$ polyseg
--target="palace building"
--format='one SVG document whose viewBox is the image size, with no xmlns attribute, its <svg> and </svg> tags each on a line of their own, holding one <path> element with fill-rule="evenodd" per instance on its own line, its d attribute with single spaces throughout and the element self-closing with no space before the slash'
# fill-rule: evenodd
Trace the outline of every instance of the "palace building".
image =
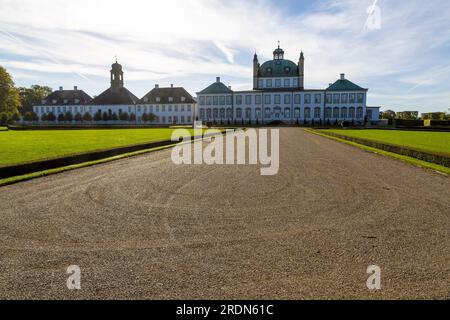
<svg viewBox="0 0 450 320">
<path fill-rule="evenodd" d="M 254 124 L 283 123 L 287 124 L 302 123 L 331 123 L 348 121 L 360 125 L 370 122 L 379 122 L 379 107 L 367 107 L 366 102 L 368 89 L 363 88 L 346 79 L 344 74 L 326 89 L 306 89 L 304 85 L 305 77 L 304 71 L 305 59 L 302 51 L 297 64 L 284 58 L 284 52 L 279 46 L 273 53 L 273 60 L 265 62 L 261 65 L 255 53 L 253 61 L 253 90 L 235 91 L 221 82 L 218 76 L 215 82 L 197 94 L 199 120 L 216 123 L 235 123 Z"/>
<path fill-rule="evenodd" d="M 48 114 L 54 115 L 54 122 L 59 123 L 76 122 L 76 118 L 82 121 L 89 118 L 88 122 L 119 124 L 142 124 L 171 125 L 175 124 L 186 125 L 193 125 L 196 101 L 184 88 L 171 86 L 166 88 L 161 88 L 157 85 L 141 99 L 137 97 L 124 86 L 124 73 L 120 64 L 116 61 L 112 66 L 110 73 L 110 87 L 94 99 L 76 87 L 72 90 L 63 90 L 63 88 L 52 93 L 33 108 L 41 121 L 48 121 Z"/>
</svg>

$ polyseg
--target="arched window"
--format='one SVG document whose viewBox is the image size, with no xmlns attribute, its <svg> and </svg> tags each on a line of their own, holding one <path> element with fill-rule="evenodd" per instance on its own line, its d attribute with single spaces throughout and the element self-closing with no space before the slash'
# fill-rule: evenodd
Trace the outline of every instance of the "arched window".
<svg viewBox="0 0 450 320">
<path fill-rule="evenodd" d="M 247 108 L 245 112 L 245 115 L 246 119 L 251 119 L 251 108 Z"/>
<path fill-rule="evenodd" d="M 311 117 L 311 109 L 308 107 L 307 106 L 304 110 L 304 118 L 306 119 L 310 119 Z"/>
<path fill-rule="evenodd" d="M 237 108 L 236 111 L 236 117 L 238 118 L 242 118 L 242 109 L 241 108 Z"/>
<path fill-rule="evenodd" d="M 265 108 L 265 117 L 268 118 L 271 116 L 271 109 L 269 108 Z"/>
<path fill-rule="evenodd" d="M 339 108 L 337 107 L 336 106 L 333 110 L 333 118 L 339 118 Z"/>
<path fill-rule="evenodd" d="M 213 108 L 213 119 L 218 119 L 218 115 L 219 111 L 218 113 L 219 110 L 215 108 L 214 110 Z"/>
<path fill-rule="evenodd" d="M 220 118 L 223 119 L 225 118 L 225 110 L 226 109 L 222 108 L 220 110 Z"/>
<path fill-rule="evenodd" d="M 330 119 L 332 115 L 332 111 L 331 107 L 327 107 L 325 110 L 325 118 L 329 119 L 329 117 Z"/>
<path fill-rule="evenodd" d="M 362 107 L 358 107 L 357 112 L 357 119 L 362 119 L 363 117 L 363 109 Z"/>
<path fill-rule="evenodd" d="M 346 119 L 347 117 L 347 109 L 348 108 L 344 107 L 341 109 L 341 118 Z"/>
<path fill-rule="evenodd" d="M 294 111 L 294 117 L 295 119 L 299 119 L 300 117 L 300 108 L 295 108 Z"/>
<path fill-rule="evenodd" d="M 228 119 L 232 119 L 233 117 L 233 115 L 232 108 L 227 108 L 227 117 Z"/>
<path fill-rule="evenodd" d="M 207 117 L 207 120 L 210 120 L 212 117 L 211 109 L 209 108 L 208 108 L 206 113 Z"/>
<path fill-rule="evenodd" d="M 261 108 L 257 108 L 256 107 L 255 114 L 256 119 L 261 119 Z"/>
<path fill-rule="evenodd" d="M 356 108 L 353 107 L 349 108 L 349 118 L 353 120 L 354 118 L 355 120 L 355 109 Z"/>
<path fill-rule="evenodd" d="M 291 115 L 290 108 L 285 108 L 284 113 L 284 117 L 287 119 L 289 119 Z"/>
<path fill-rule="evenodd" d="M 316 107 L 314 110 L 314 118 L 318 119 L 321 118 L 321 109 L 320 107 Z"/>
</svg>

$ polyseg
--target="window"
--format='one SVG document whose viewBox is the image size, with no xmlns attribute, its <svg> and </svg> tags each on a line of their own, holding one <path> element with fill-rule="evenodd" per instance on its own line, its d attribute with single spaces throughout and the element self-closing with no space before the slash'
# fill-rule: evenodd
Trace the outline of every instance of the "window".
<svg viewBox="0 0 450 320">
<path fill-rule="evenodd" d="M 66 100 L 65 98 L 63 101 L 64 104 L 67 104 L 68 102 L 67 98 Z"/>
<path fill-rule="evenodd" d="M 304 118 L 306 119 L 310 119 L 311 117 L 311 109 L 308 107 L 307 106 L 304 110 Z"/>
<path fill-rule="evenodd" d="M 286 119 L 290 118 L 290 108 L 285 108 L 284 112 L 284 116 Z"/>
<path fill-rule="evenodd" d="M 314 118 L 318 119 L 319 118 L 321 117 L 321 109 L 318 107 L 317 106 L 314 110 Z"/>
<path fill-rule="evenodd" d="M 172 105 L 169 105 L 168 108 L 168 112 L 172 112 Z"/>
<path fill-rule="evenodd" d="M 258 88 L 263 88 L 263 80 L 259 79 L 261 80 L 258 80 Z"/>
<path fill-rule="evenodd" d="M 242 118 L 242 109 L 241 108 L 237 108 L 236 111 L 236 117 L 238 118 Z"/>
<path fill-rule="evenodd" d="M 181 102 L 185 102 L 186 100 L 186 98 L 185 97 L 181 97 Z"/>
<path fill-rule="evenodd" d="M 225 108 L 221 108 L 220 111 L 220 118 L 224 119 L 225 117 Z"/>
<path fill-rule="evenodd" d="M 206 99 L 206 105 L 210 106 L 212 102 L 212 100 L 210 96 L 207 96 Z"/>
<path fill-rule="evenodd" d="M 185 117 L 183 116 L 182 115 L 180 119 L 182 120 L 179 122 L 184 123 L 185 123 Z"/>
<path fill-rule="evenodd" d="M 271 109 L 269 108 L 265 108 L 265 116 L 266 118 L 270 118 L 271 114 Z"/>
<path fill-rule="evenodd" d="M 330 117 L 331 119 L 332 113 L 332 109 L 329 107 L 328 106 L 325 110 L 325 118 L 329 119 Z"/>
<path fill-rule="evenodd" d="M 219 100 L 218 96 L 214 96 L 213 99 L 213 105 L 218 105 L 219 104 Z"/>
<path fill-rule="evenodd" d="M 284 82 L 284 87 L 290 87 L 291 86 L 291 82 L 290 79 L 285 79 Z"/>
<path fill-rule="evenodd" d="M 271 96 L 269 95 L 265 95 L 264 98 L 265 104 L 271 104 Z"/>
<path fill-rule="evenodd" d="M 183 104 L 181 107 L 181 112 L 184 112 L 185 111 L 185 107 Z M 176 106 L 176 108 L 177 108 L 177 107 Z"/>
<path fill-rule="evenodd" d="M 367 113 L 367 117 L 369 120 L 373 118 L 373 113 L 371 109 L 369 109 L 365 112 Z"/>
<path fill-rule="evenodd" d="M 213 118 L 216 119 L 218 118 L 218 111 L 220 110 L 216 109 L 213 109 Z"/>
<path fill-rule="evenodd" d="M 261 119 L 261 108 L 256 108 L 255 111 L 255 118 L 257 119 Z"/>
<path fill-rule="evenodd" d="M 333 103 L 336 104 L 340 104 L 340 94 L 334 94 L 333 97 Z"/>
<path fill-rule="evenodd" d="M 160 111 L 160 107 L 158 106 L 156 106 L 156 112 L 159 112 Z"/>
<path fill-rule="evenodd" d="M 299 82 L 298 78 L 295 78 L 294 77 L 292 86 L 294 87 L 298 87 L 299 86 Z"/>
<path fill-rule="evenodd" d="M 206 97 L 202 96 L 200 98 L 200 105 L 203 105 L 201 106 L 205 105 L 205 98 Z"/>
<path fill-rule="evenodd" d="M 348 108 L 344 107 L 341 109 L 341 118 L 346 119 L 347 117 L 347 109 Z"/>
<path fill-rule="evenodd" d="M 348 103 L 348 94 L 342 94 L 341 97 L 341 102 L 344 104 Z"/>
<path fill-rule="evenodd" d="M 295 119 L 299 119 L 300 117 L 300 108 L 295 108 L 294 111 L 294 117 Z"/>
<path fill-rule="evenodd" d="M 169 97 L 168 100 L 169 102 L 173 102 L 173 97 Z"/>
<path fill-rule="evenodd" d="M 276 84 L 276 88 L 280 88 L 281 86 L 281 79 L 276 79 L 275 84 Z"/>
<path fill-rule="evenodd" d="M 228 119 L 232 119 L 233 115 L 232 108 L 227 108 L 227 117 Z"/>
<path fill-rule="evenodd" d="M 245 100 L 246 105 L 251 105 L 252 101 L 252 99 L 251 95 L 246 95 Z"/>
<path fill-rule="evenodd" d="M 363 109 L 362 107 L 358 107 L 357 112 L 357 119 L 362 119 L 363 117 Z"/>
<path fill-rule="evenodd" d="M 242 105 L 242 95 L 237 95 L 236 98 L 236 105 Z"/>
<path fill-rule="evenodd" d="M 138 106 L 137 108 L 137 112 L 141 112 L 141 106 Z M 76 109 L 75 112 L 77 111 Z"/>
<path fill-rule="evenodd" d="M 166 123 L 166 118 L 164 115 L 162 118 L 162 122 L 165 123 Z"/>
<path fill-rule="evenodd" d="M 144 106 L 144 112 L 147 112 L 147 106 Z M 121 110 L 120 110 L 121 111 Z M 120 113 L 121 113 L 121 112 Z"/>
<path fill-rule="evenodd" d="M 320 104 L 321 102 L 321 94 L 315 94 L 315 102 L 316 104 Z"/>
<path fill-rule="evenodd" d="M 301 96 L 300 94 L 296 94 L 295 96 L 294 94 L 294 103 L 296 104 L 300 104 L 301 102 Z"/>
<path fill-rule="evenodd" d="M 339 108 L 337 107 L 336 106 L 333 110 L 333 118 L 337 118 L 335 119 L 339 118 Z"/>
<path fill-rule="evenodd" d="M 266 82 L 266 87 L 271 88 L 272 86 L 272 79 L 267 79 Z"/>
<path fill-rule="evenodd" d="M 286 104 L 290 104 L 291 102 L 291 95 L 289 94 L 285 94 L 284 99 L 284 103 Z"/>
<path fill-rule="evenodd" d="M 355 117 L 355 109 L 356 108 L 353 107 L 349 108 L 349 117 L 350 119 L 354 119 Z"/>
<path fill-rule="evenodd" d="M 219 100 L 219 104 L 221 105 L 225 105 L 225 96 L 220 96 Z"/>
<path fill-rule="evenodd" d="M 355 103 L 355 94 L 353 93 L 349 95 L 349 103 Z"/>
<path fill-rule="evenodd" d="M 331 104 L 332 102 L 332 95 L 330 94 L 326 94 L 326 102 L 327 104 Z"/>
<path fill-rule="evenodd" d="M 177 112 L 178 112 L 178 107 L 176 104 L 174 107 L 174 111 Z M 183 108 L 184 110 L 184 107 Z"/>
<path fill-rule="evenodd" d="M 305 94 L 304 99 L 305 104 L 311 104 L 311 95 L 309 94 Z"/>
<path fill-rule="evenodd" d="M 205 119 L 205 111 L 202 107 L 200 110 L 200 117 L 201 119 Z"/>
<path fill-rule="evenodd" d="M 260 95 L 256 95 L 255 98 L 255 104 L 257 105 L 261 105 L 261 100 L 262 100 Z"/>
<path fill-rule="evenodd" d="M 208 120 L 211 119 L 212 113 L 210 108 L 208 108 L 206 112 L 207 118 Z"/>
<path fill-rule="evenodd" d="M 277 95 L 274 96 L 274 103 L 276 104 L 280 104 L 281 102 L 281 96 L 277 94 Z"/>
<path fill-rule="evenodd" d="M 363 103 L 364 97 L 365 96 L 361 93 L 360 92 L 357 96 L 357 103 Z"/>
<path fill-rule="evenodd" d="M 227 96 L 226 99 L 227 102 L 226 103 L 227 105 L 231 105 L 232 103 L 232 96 L 230 95 L 231 96 Z"/>
<path fill-rule="evenodd" d="M 156 97 L 156 102 L 160 102 L 161 101 L 160 97 Z"/>
<path fill-rule="evenodd" d="M 191 105 L 187 105 L 187 111 L 190 112 L 191 112 Z"/>
<path fill-rule="evenodd" d="M 164 104 L 162 107 L 162 112 L 166 112 L 166 107 Z"/>
<path fill-rule="evenodd" d="M 247 108 L 245 112 L 246 119 L 251 119 L 251 108 Z"/>
</svg>

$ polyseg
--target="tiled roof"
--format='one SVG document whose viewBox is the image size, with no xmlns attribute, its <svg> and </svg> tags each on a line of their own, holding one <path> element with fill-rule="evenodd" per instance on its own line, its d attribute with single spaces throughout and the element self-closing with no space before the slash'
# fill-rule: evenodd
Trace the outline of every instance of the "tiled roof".
<svg viewBox="0 0 450 320">
<path fill-rule="evenodd" d="M 49 95 L 42 101 L 37 101 L 34 105 L 48 105 L 46 106 L 55 105 L 74 105 L 78 104 L 80 105 L 89 104 L 92 100 L 92 98 L 82 90 L 59 90 L 53 92 Z"/>
<path fill-rule="evenodd" d="M 330 86 L 329 86 L 327 90 L 330 91 L 362 91 L 367 90 L 361 87 L 346 79 L 340 79 Z"/>
<path fill-rule="evenodd" d="M 233 93 L 233 91 L 221 82 L 215 82 L 200 92 L 198 93 L 201 94 L 222 94 Z"/>
<path fill-rule="evenodd" d="M 114 89 L 110 88 L 105 91 L 94 99 L 93 102 L 96 105 L 132 105 L 138 103 L 139 99 L 132 93 L 124 87 L 120 88 Z"/>
<path fill-rule="evenodd" d="M 167 104 L 186 103 L 191 104 L 196 103 L 192 96 L 182 87 L 169 87 L 167 88 L 155 88 L 148 93 L 141 99 L 140 98 L 139 103 L 143 104 L 147 103 L 162 104 Z"/>
</svg>

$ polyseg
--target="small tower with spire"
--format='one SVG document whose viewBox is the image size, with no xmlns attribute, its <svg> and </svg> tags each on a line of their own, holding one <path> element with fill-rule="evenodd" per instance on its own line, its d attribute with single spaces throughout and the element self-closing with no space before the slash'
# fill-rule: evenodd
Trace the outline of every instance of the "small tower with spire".
<svg viewBox="0 0 450 320">
<path fill-rule="evenodd" d="M 260 62 L 259 64 L 257 53 L 255 51 L 253 62 L 253 88 L 254 90 L 258 89 L 258 78 L 260 66 Z"/>
<path fill-rule="evenodd" d="M 115 91 L 119 90 L 119 89 L 123 88 L 124 84 L 123 74 L 122 65 L 119 64 L 116 57 L 116 61 L 113 65 L 112 63 L 111 76 L 111 89 Z"/>
<path fill-rule="evenodd" d="M 305 60 L 303 51 L 301 51 L 298 65 L 299 73 L 299 88 L 303 89 L 304 87 L 304 68 Z"/>
</svg>

